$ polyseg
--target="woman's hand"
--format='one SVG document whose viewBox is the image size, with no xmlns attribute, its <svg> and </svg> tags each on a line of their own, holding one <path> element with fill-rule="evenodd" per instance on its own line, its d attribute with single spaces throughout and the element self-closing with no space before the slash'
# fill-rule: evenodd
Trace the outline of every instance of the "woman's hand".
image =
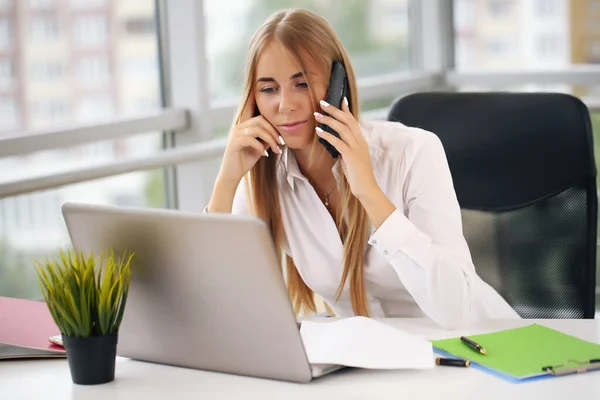
<svg viewBox="0 0 600 400">
<path fill-rule="evenodd" d="M 255 107 L 254 101 L 250 101 L 242 116 L 241 122 L 234 126 L 230 132 L 229 139 L 224 154 L 218 178 L 237 185 L 243 177 L 256 163 L 260 158 L 269 156 L 268 149 L 271 148 L 274 153 L 281 153 L 281 149 L 280 144 L 284 144 L 283 140 L 274 127 L 261 115 L 254 117 L 253 111 Z"/>
<path fill-rule="evenodd" d="M 336 148 L 341 155 L 342 169 L 347 179 L 353 194 L 360 200 L 374 191 L 380 190 L 373 173 L 369 152 L 368 145 L 363 135 L 358 122 L 350 112 L 346 97 L 342 103 L 342 110 L 338 109 L 322 100 L 320 103 L 322 109 L 331 116 L 325 116 L 319 113 L 315 113 L 315 117 L 318 122 L 329 126 L 339 134 L 341 138 L 338 138 L 326 131 L 324 131 L 317 126 L 316 130 L 318 135 L 327 141 Z"/>
</svg>

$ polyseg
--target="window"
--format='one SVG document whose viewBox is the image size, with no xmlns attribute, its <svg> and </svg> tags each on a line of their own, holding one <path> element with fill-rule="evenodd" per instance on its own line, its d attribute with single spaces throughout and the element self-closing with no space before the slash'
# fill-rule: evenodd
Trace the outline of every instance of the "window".
<svg viewBox="0 0 600 400">
<path fill-rule="evenodd" d="M 144 21 L 155 14 L 155 0 L 117 1 L 97 0 L 54 0 L 52 4 L 60 10 L 60 15 L 70 15 L 58 24 L 50 11 L 13 13 L 14 20 L 0 17 L 0 49 L 10 45 L 19 56 L 19 61 L 3 51 L 0 55 L 0 88 L 10 80 L 15 88 L 26 87 L 17 97 L 0 93 L 0 137 L 37 129 L 48 129 L 54 126 L 103 121 L 125 115 L 132 109 L 144 106 L 147 111 L 156 111 L 162 104 L 159 76 L 158 45 L 156 31 L 133 36 L 124 29 L 108 30 L 112 26 L 123 26 L 125 20 Z M 84 201 L 94 203 L 165 207 L 163 169 L 133 173 L 0 200 L 0 296 L 41 299 L 38 281 L 31 263 L 32 258 L 55 255 L 71 243 L 59 209 L 65 201 Z M 101 164 L 125 157 L 143 157 L 161 150 L 163 139 L 162 132 L 152 131 L 129 138 L 92 143 L 65 149 L 53 149 L 15 157 L 0 158 L 0 183 L 70 171 Z M 64 36 L 54 46 L 44 46 L 47 36 Z M 23 27 L 25 35 L 12 35 L 14 27 Z M 32 34 L 45 42 L 32 41 Z M 131 65 L 144 65 L 132 72 Z M 115 12 L 107 13 L 107 6 L 114 7 Z M 126 14 L 121 9 L 127 2 L 128 6 Z M 29 0 L 23 0 L 23 7 L 30 5 Z M 26 70 L 20 74 L 19 63 Z M 85 7 L 85 12 L 72 12 Z M 141 69 L 154 73 L 140 73 Z"/>
<path fill-rule="evenodd" d="M 408 0 L 345 0 L 345 2 L 312 0 L 239 0 L 226 2 L 222 0 L 204 0 L 207 41 L 207 49 L 211 75 L 209 80 L 212 99 L 237 99 L 241 86 L 242 65 L 251 35 L 272 13 L 282 8 L 295 7 L 310 9 L 325 17 L 335 30 L 351 56 L 358 77 L 362 77 L 401 71 L 410 69 L 409 50 Z"/>
<path fill-rule="evenodd" d="M 545 58 L 553 55 L 559 52 L 560 49 L 561 39 L 555 36 L 543 36 L 537 39 L 537 54 L 541 57 Z"/>
<path fill-rule="evenodd" d="M 77 82 L 79 86 L 87 88 L 100 87 L 108 84 L 110 80 L 110 76 L 108 60 L 104 57 L 88 57 L 79 60 L 76 66 L 76 72 Z"/>
<path fill-rule="evenodd" d="M 38 126 L 42 126 L 45 124 L 61 123 L 67 120 L 68 107 L 64 100 L 39 100 L 31 103 L 31 110 L 32 118 Z"/>
<path fill-rule="evenodd" d="M 29 7 L 32 9 L 42 10 L 46 9 L 50 9 L 54 7 L 55 5 L 55 0 L 29 0 Z"/>
<path fill-rule="evenodd" d="M 536 0 L 536 11 L 539 17 L 549 17 L 554 16 L 557 11 L 557 0 Z"/>
<path fill-rule="evenodd" d="M 71 7 L 74 9 L 82 9 L 99 8 L 103 6 L 106 6 L 108 0 L 70 0 L 69 2 Z M 146 2 L 145 0 L 143 1 Z"/>
<path fill-rule="evenodd" d="M 8 89 L 12 88 L 13 84 L 14 74 L 14 68 L 12 60 L 7 58 L 3 58 L 5 59 L 0 59 L 0 89 Z"/>
<path fill-rule="evenodd" d="M 501 56 L 505 55 L 510 52 L 510 40 L 503 38 L 492 38 L 486 40 L 485 45 L 485 49 L 488 54 L 492 56 Z"/>
<path fill-rule="evenodd" d="M 70 239 L 59 209 L 63 203 L 69 201 L 111 205 L 117 204 L 141 207 L 165 207 L 163 170 L 153 170 L 148 172 L 138 172 L 69 186 L 56 190 L 45 191 L 39 194 L 34 193 L 16 197 L 0 199 L 0 295 L 5 296 L 42 300 L 36 273 L 32 265 L 32 260 L 47 256 L 53 257 L 58 255 L 58 250 L 70 247 Z M 0 158 L 0 181 L 8 164 Z M 22 162 L 17 166 L 27 169 L 40 169 L 33 163 L 24 166 Z M 73 157 L 69 157 L 68 161 L 72 161 Z"/>
<path fill-rule="evenodd" d="M 11 20 L 6 17 L 0 17 L 0 49 L 7 49 L 11 47 L 13 39 L 13 26 Z"/>
<path fill-rule="evenodd" d="M 466 30 L 473 29 L 475 25 L 476 21 L 475 14 L 475 0 L 455 0 L 454 7 L 454 12 L 456 16 L 455 22 L 455 26 L 457 30 Z"/>
<path fill-rule="evenodd" d="M 73 29 L 74 42 L 78 45 L 83 46 L 100 46 L 106 44 L 108 39 L 107 22 L 106 18 L 103 16 L 84 16 L 79 18 L 74 22 Z"/>
<path fill-rule="evenodd" d="M 123 73 L 126 78 L 135 80 L 144 78 L 157 76 L 158 72 L 158 68 L 157 61 L 152 58 L 141 58 L 137 57 L 130 59 L 126 59 L 123 64 Z"/>
<path fill-rule="evenodd" d="M 36 16 L 32 18 L 30 25 L 30 36 L 32 40 L 39 41 L 49 41 L 54 40 L 58 37 L 59 33 L 59 26 L 57 18 L 52 16 Z"/>
<path fill-rule="evenodd" d="M 488 0 L 487 4 L 489 13 L 491 17 L 496 19 L 503 18 L 507 17 L 510 13 L 513 6 L 513 2 L 509 0 Z"/>
<path fill-rule="evenodd" d="M 18 126 L 18 112 L 16 103 L 14 98 L 8 97 L 0 97 L 0 136 L 2 135 L 2 131 L 8 131 L 12 130 Z"/>
<path fill-rule="evenodd" d="M 465 37 L 463 40 L 456 44 L 455 55 L 455 61 L 457 65 L 472 65 L 475 58 L 477 54 L 477 43 L 473 38 Z"/>
<path fill-rule="evenodd" d="M 109 95 L 105 94 L 103 95 L 95 95 L 94 97 L 86 98 L 80 101 L 77 108 L 77 120 L 83 122 L 99 121 L 104 120 L 113 115 L 113 111 L 114 107 L 113 102 Z"/>
<path fill-rule="evenodd" d="M 456 66 L 457 70 L 492 69 L 558 69 L 572 65 L 593 62 L 590 56 L 591 40 L 598 35 L 600 27 L 600 13 L 590 12 L 586 2 L 578 2 L 566 0 L 546 0 L 514 1 L 504 0 L 454 0 L 454 18 Z M 464 29 L 465 21 L 471 18 L 475 19 L 468 29 Z M 505 18 L 492 18 L 493 15 L 510 15 Z"/>
<path fill-rule="evenodd" d="M 65 71 L 62 62 L 58 61 L 41 61 L 32 63 L 29 69 L 29 79 L 36 81 L 44 81 L 60 79 L 64 76 Z"/>
<path fill-rule="evenodd" d="M 135 19 L 130 19 L 125 22 L 125 29 L 128 34 L 133 35 L 151 35 L 155 33 L 155 23 L 153 19 L 145 18 L 137 18 Z"/>
</svg>

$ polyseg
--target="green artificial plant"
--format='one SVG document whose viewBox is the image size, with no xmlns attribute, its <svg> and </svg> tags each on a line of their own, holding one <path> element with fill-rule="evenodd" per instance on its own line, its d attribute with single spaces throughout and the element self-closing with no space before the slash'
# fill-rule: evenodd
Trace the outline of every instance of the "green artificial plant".
<svg viewBox="0 0 600 400">
<path fill-rule="evenodd" d="M 98 257 L 71 249 L 65 252 L 61 250 L 59 259 L 53 260 L 45 259 L 41 262 L 35 260 L 36 270 L 44 299 L 55 322 L 63 335 L 74 337 L 104 336 L 118 331 L 122 320 L 127 299 L 131 274 L 130 264 L 134 254 L 127 251 L 121 256 L 116 256 L 112 248 L 102 251 Z"/>
</svg>

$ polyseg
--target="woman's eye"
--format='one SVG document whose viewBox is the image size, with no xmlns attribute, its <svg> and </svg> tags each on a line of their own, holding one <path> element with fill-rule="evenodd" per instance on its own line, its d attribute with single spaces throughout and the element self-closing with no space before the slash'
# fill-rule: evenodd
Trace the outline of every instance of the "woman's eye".
<svg viewBox="0 0 600 400">
<path fill-rule="evenodd" d="M 266 93 L 268 94 L 274 92 L 276 89 L 272 87 L 267 87 L 260 89 L 261 94 L 262 93 Z"/>
<path fill-rule="evenodd" d="M 308 88 L 308 83 L 304 82 L 301 82 L 297 84 L 297 88 L 298 87 L 306 89 Z"/>
</svg>

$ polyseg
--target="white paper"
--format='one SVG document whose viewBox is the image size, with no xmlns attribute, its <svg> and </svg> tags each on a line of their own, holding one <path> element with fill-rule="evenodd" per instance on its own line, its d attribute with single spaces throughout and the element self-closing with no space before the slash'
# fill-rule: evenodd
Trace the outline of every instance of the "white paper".
<svg viewBox="0 0 600 400">
<path fill-rule="evenodd" d="M 352 317 L 332 322 L 325 322 L 303 321 L 300 331 L 309 362 L 315 364 L 335 364 L 353 367 L 373 369 L 419 369 L 432 368 L 434 364 L 433 347 L 429 341 L 410 335 L 398 329 L 366 317 Z"/>
</svg>

